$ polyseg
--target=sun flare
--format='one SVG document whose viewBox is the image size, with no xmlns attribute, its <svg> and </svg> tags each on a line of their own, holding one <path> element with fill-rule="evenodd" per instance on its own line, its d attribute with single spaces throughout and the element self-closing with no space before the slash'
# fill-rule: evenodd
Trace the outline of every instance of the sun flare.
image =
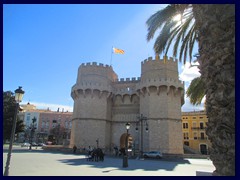
<svg viewBox="0 0 240 180">
<path fill-rule="evenodd" d="M 178 14 L 174 16 L 173 19 L 175 21 L 180 21 L 182 17 L 181 14 Z"/>
</svg>

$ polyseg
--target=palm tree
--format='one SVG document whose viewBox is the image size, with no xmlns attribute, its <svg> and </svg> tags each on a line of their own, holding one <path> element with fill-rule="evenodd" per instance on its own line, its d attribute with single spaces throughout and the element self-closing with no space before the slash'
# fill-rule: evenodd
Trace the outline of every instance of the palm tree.
<svg viewBox="0 0 240 180">
<path fill-rule="evenodd" d="M 192 43 L 197 42 L 199 47 L 199 55 L 198 59 L 201 78 L 205 87 L 206 101 L 206 112 L 209 119 L 206 132 L 212 144 L 212 148 L 210 150 L 210 157 L 216 169 L 213 175 L 235 175 L 235 4 L 185 4 L 183 5 L 169 5 L 164 9 L 157 12 L 150 17 L 147 22 L 148 28 L 148 40 L 152 39 L 155 32 L 160 28 L 161 32 L 156 41 L 154 47 L 155 52 L 159 54 L 167 50 L 174 39 L 174 48 L 173 55 L 176 56 L 179 48 L 179 40 L 181 43 L 179 58 L 180 62 L 182 54 L 187 55 L 187 52 L 191 62 Z M 172 17 L 179 13 L 181 13 L 184 19 L 181 25 L 168 25 L 172 23 Z M 191 21 L 188 25 L 190 27 L 183 28 L 188 21 L 188 17 L 193 17 Z M 186 62 L 186 55 L 183 62 Z M 160 38 L 163 38 L 162 43 Z"/>
<path fill-rule="evenodd" d="M 198 105 L 201 104 L 202 100 L 205 95 L 205 89 L 204 84 L 201 78 L 201 77 L 202 76 L 198 77 L 192 80 L 186 92 L 188 98 L 189 96 L 190 100 L 190 103 L 194 105 Z"/>
<path fill-rule="evenodd" d="M 175 41 L 173 51 L 173 56 L 176 57 L 178 52 L 180 41 L 181 43 L 179 59 L 181 60 L 184 53 L 184 62 L 185 64 L 188 54 L 191 62 L 192 56 L 192 52 L 194 44 L 197 40 L 197 36 L 195 23 L 192 11 L 188 10 L 185 11 L 183 10 L 191 5 L 178 5 L 174 4 L 168 6 L 164 9 L 159 11 L 150 17 L 147 21 L 148 29 L 147 40 L 152 39 L 157 29 L 162 28 L 160 33 L 155 42 L 154 47 L 155 52 L 158 54 L 165 52 L 165 56 L 166 55 L 174 39 Z M 177 15 L 181 14 L 181 22 L 173 19 Z"/>
</svg>

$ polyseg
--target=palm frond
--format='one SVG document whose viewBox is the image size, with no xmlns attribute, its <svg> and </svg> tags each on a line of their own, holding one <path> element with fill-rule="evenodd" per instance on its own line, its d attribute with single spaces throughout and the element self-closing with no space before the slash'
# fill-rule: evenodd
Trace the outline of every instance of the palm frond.
<svg viewBox="0 0 240 180">
<path fill-rule="evenodd" d="M 147 40 L 152 39 L 157 29 L 160 27 L 161 31 L 156 39 L 154 46 L 154 50 L 158 55 L 165 51 L 165 56 L 173 43 L 173 56 L 177 58 L 178 52 L 180 49 L 179 58 L 180 62 L 183 57 L 185 63 L 188 56 L 190 57 L 190 63 L 192 58 L 192 53 L 194 44 L 197 40 L 197 35 L 195 25 L 195 20 L 192 11 L 192 5 L 188 4 L 172 4 L 152 15 L 147 21 L 148 29 Z M 172 18 L 179 13 L 182 15 L 182 22 L 179 26 L 177 22 L 174 22 Z M 180 46 L 181 43 L 181 48 Z"/>
<path fill-rule="evenodd" d="M 166 44 L 168 40 L 171 33 L 171 29 L 174 25 L 175 26 L 176 23 L 172 21 L 170 22 L 166 22 L 160 33 L 160 34 L 157 38 L 155 42 L 154 47 L 155 52 L 159 54 L 165 50 Z"/>
<path fill-rule="evenodd" d="M 190 39 L 191 41 L 190 37 L 192 36 L 193 31 L 191 31 L 195 28 L 194 27 L 193 25 L 190 30 L 189 30 L 187 35 L 185 36 L 187 37 L 184 37 L 180 51 L 179 60 L 180 62 L 182 59 L 182 55 L 184 50 L 184 65 L 186 62 L 187 52 Z"/>
<path fill-rule="evenodd" d="M 176 34 L 178 34 L 181 29 L 180 26 L 178 26 L 174 28 L 175 29 L 170 32 L 170 36 L 167 42 L 167 45 L 165 49 L 165 55 L 167 55 L 167 53 L 171 44 L 172 44 L 173 39 L 175 38 Z"/>
<path fill-rule="evenodd" d="M 195 23 L 193 26 L 191 35 L 189 39 L 190 39 L 189 42 L 189 56 L 190 60 L 189 60 L 191 64 L 192 59 L 192 55 L 194 44 L 196 41 L 197 43 L 196 34 L 196 28 Z"/>
<path fill-rule="evenodd" d="M 148 41 L 153 38 L 154 35 L 157 29 L 161 28 L 165 23 L 166 22 L 170 20 L 175 14 L 176 16 L 176 11 L 175 6 L 171 5 L 168 5 L 167 7 L 159 11 L 154 14 L 148 19 L 146 23 L 148 27 L 148 31 L 147 38 Z"/>
<path fill-rule="evenodd" d="M 186 92 L 187 97 L 191 98 L 190 99 L 190 103 L 194 105 L 198 105 L 201 104 L 202 100 L 205 95 L 205 87 L 203 82 L 201 78 L 202 77 L 198 77 L 194 79 L 193 79 L 190 84 Z"/>
</svg>

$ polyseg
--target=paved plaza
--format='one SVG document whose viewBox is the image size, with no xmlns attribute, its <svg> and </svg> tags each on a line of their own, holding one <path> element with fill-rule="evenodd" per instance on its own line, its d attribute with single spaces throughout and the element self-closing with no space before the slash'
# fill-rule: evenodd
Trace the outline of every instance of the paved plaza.
<svg viewBox="0 0 240 180">
<path fill-rule="evenodd" d="M 67 154 L 55 152 L 48 152 L 40 148 L 31 150 L 31 151 L 24 147 L 23 148 L 14 146 L 13 150 L 11 160 L 9 175 L 12 176 L 196 176 L 196 171 L 198 170 L 210 172 L 214 171 L 214 167 L 211 160 L 203 159 L 194 159 L 172 160 L 168 160 L 162 159 L 158 160 L 150 159 L 145 160 L 141 159 L 129 159 L 128 161 L 129 167 L 125 168 L 122 167 L 122 159 L 109 156 L 105 156 L 104 162 L 96 162 L 86 161 L 85 155 L 73 154 Z M 3 172 L 4 172 L 7 156 L 7 147 L 4 147 L 3 152 Z"/>
</svg>

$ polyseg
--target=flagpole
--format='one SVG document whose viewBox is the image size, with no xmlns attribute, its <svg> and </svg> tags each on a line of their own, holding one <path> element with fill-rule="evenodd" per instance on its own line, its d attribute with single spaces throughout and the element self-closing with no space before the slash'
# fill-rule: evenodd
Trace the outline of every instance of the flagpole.
<svg viewBox="0 0 240 180">
<path fill-rule="evenodd" d="M 112 66 L 112 57 L 113 51 L 113 47 L 112 45 L 111 51 L 111 55 L 110 66 Z"/>
</svg>

